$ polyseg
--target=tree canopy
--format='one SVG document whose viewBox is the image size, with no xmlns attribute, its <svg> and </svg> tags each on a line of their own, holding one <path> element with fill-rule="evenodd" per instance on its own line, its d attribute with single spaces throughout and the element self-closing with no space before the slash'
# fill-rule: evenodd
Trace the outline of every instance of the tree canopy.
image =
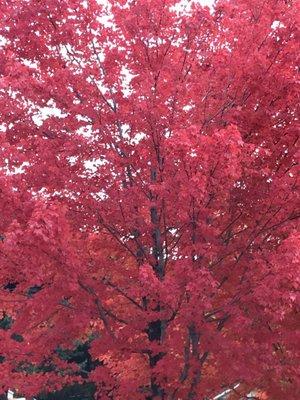
<svg viewBox="0 0 300 400">
<path fill-rule="evenodd" d="M 27 396 L 59 390 L 68 385 L 86 384 L 87 390 L 96 389 L 95 398 L 103 400 L 198 400 L 211 399 L 226 389 L 235 388 L 231 395 L 239 398 L 254 390 L 264 392 L 273 400 L 299 399 L 299 332 L 296 328 L 299 309 L 299 234 L 297 223 L 297 172 L 299 121 L 299 2 L 291 0 L 219 0 L 212 11 L 196 2 L 177 3 L 171 0 L 86 1 L 78 0 L 1 0 L 0 5 L 0 183 L 0 342 L 0 379 L 2 391 L 12 388 Z M 79 357 L 80 346 L 84 346 L 85 356 Z"/>
</svg>

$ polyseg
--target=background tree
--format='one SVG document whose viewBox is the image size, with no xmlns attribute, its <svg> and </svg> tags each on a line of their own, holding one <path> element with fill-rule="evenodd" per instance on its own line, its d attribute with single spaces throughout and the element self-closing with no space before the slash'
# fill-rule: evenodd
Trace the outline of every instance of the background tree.
<svg viewBox="0 0 300 400">
<path fill-rule="evenodd" d="M 223 390 L 240 384 L 235 390 L 240 397 L 254 388 L 264 391 L 274 399 L 299 399 L 296 320 L 299 289 L 299 234 L 297 230 L 297 194 L 296 171 L 298 128 L 298 2 L 278 0 L 237 0 L 216 2 L 214 14 L 195 3 L 181 7 L 171 0 L 110 1 L 103 6 L 94 0 L 2 0 L 1 5 L 1 87 L 1 218 L 0 222 L 1 292 L 0 300 L 2 315 L 0 380 L 3 390 L 12 387 L 29 396 L 45 391 L 58 390 L 69 383 L 95 382 L 98 399 L 209 399 Z M 90 353 L 96 367 L 82 374 L 81 366 L 62 358 L 58 349 L 73 349 L 76 341 L 85 342 L 91 338 Z"/>
</svg>

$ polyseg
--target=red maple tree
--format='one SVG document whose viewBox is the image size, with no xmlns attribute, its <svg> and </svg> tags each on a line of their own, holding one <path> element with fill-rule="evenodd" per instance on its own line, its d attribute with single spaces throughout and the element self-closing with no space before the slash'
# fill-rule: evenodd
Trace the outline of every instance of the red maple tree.
<svg viewBox="0 0 300 400">
<path fill-rule="evenodd" d="M 264 392 L 273 399 L 299 399 L 297 308 L 299 301 L 297 210 L 296 162 L 297 158 L 299 84 L 297 80 L 299 3 L 292 0 L 219 0 L 212 12 L 196 3 L 179 5 L 170 0 L 107 1 L 102 4 L 95 0 L 1 0 L 0 49 L 1 180 L 0 259 L 1 351 L 0 380 L 3 389 L 14 388 L 27 395 L 35 395 L 42 390 L 53 390 L 71 382 L 87 379 L 97 385 L 97 399 L 141 399 L 190 400 L 211 399 L 223 390 L 234 387 L 233 395 L 240 397 L 253 390 Z M 77 340 L 90 340 L 90 354 L 100 364 L 84 377 L 78 373 L 78 366 L 61 359 L 58 349 L 72 348 Z"/>
</svg>

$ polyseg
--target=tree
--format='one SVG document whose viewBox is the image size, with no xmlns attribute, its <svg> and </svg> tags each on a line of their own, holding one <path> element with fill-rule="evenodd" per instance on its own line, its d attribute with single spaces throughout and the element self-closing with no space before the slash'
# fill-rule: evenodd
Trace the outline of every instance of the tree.
<svg viewBox="0 0 300 400">
<path fill-rule="evenodd" d="M 299 399 L 296 322 L 299 300 L 299 234 L 297 230 L 297 195 L 296 172 L 298 128 L 298 29 L 299 2 L 291 0 L 225 0 L 217 2 L 213 13 L 196 3 L 179 6 L 172 0 L 107 1 L 103 5 L 95 0 L 2 0 L 1 5 L 1 185 L 0 255 L 1 259 L 1 352 L 0 379 L 3 391 L 10 387 L 28 396 L 59 389 L 70 383 L 92 382 L 97 385 L 97 399 L 210 399 L 228 388 L 236 387 L 233 394 L 240 397 L 253 390 L 264 392 L 273 399 Z M 71 351 L 78 342 L 90 342 L 89 355 L 94 367 L 84 372 L 81 365 L 61 356 L 61 351 Z"/>
</svg>

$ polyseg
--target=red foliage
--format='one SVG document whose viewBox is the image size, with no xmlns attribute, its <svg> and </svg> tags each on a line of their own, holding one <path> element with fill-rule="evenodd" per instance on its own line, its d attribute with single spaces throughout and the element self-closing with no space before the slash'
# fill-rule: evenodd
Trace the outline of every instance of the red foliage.
<svg viewBox="0 0 300 400">
<path fill-rule="evenodd" d="M 0 380 L 3 390 L 12 387 L 27 395 L 53 389 L 80 378 L 70 363 L 62 362 L 56 349 L 72 347 L 75 341 L 93 338 L 90 353 L 102 363 L 88 375 L 98 385 L 98 399 L 209 399 L 237 383 L 239 396 L 257 389 L 274 399 L 299 399 L 297 353 L 299 334 L 296 330 L 297 307 L 299 303 L 299 235 L 297 231 L 297 194 L 296 177 L 299 85 L 297 79 L 299 3 L 292 0 L 225 0 L 217 2 L 214 13 L 196 3 L 180 12 L 174 8 L 175 0 L 109 1 L 104 8 L 95 0 L 2 0 L 0 6 L 1 63 L 0 68 L 1 162 L 0 287 L 1 327 L 9 316 L 13 320 L 11 328 L 0 329 L 1 351 Z"/>
</svg>

